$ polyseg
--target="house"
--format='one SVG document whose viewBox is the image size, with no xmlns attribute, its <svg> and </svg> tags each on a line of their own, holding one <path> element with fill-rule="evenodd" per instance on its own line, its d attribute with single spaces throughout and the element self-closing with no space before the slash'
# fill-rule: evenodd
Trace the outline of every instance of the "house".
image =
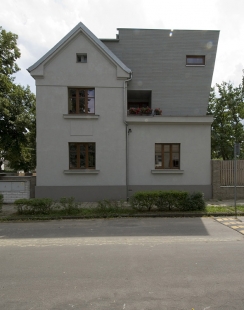
<svg viewBox="0 0 244 310">
<path fill-rule="evenodd" d="M 56 198 L 73 196 L 80 201 L 95 201 L 103 199 L 125 199 L 138 190 L 173 190 L 202 191 L 206 198 L 212 198 L 210 136 L 212 117 L 206 115 L 219 35 L 219 31 L 142 29 L 119 29 L 116 39 L 98 39 L 84 24 L 80 23 L 72 30 L 44 56 L 28 69 L 36 82 L 37 93 L 37 174 L 36 197 L 49 197 Z M 147 115 L 129 114 L 129 111 L 142 112 L 145 107 L 150 107 Z M 162 110 L 161 116 L 156 114 L 155 108 Z"/>
</svg>

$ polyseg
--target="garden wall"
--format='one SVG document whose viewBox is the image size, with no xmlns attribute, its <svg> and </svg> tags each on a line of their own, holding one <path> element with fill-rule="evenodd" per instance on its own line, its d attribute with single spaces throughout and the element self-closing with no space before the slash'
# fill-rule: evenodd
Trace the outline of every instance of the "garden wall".
<svg viewBox="0 0 244 310">
<path fill-rule="evenodd" d="M 13 203 L 16 199 L 25 198 L 33 198 L 35 197 L 35 193 L 36 177 L 34 176 L 17 176 L 11 175 L 7 176 L 2 174 L 1 176 L 0 174 L 0 193 L 3 194 L 4 202 L 5 203 Z"/>
</svg>

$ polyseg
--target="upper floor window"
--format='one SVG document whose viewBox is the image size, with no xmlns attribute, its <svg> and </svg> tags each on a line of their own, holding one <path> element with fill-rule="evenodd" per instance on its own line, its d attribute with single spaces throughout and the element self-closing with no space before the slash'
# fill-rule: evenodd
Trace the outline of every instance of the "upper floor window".
<svg viewBox="0 0 244 310">
<path fill-rule="evenodd" d="M 160 143 L 156 143 L 155 146 L 155 169 L 180 169 L 180 144 L 172 144 L 166 143 L 168 144 Z"/>
<path fill-rule="evenodd" d="M 95 89 L 75 88 L 70 88 L 69 91 L 69 99 L 68 106 L 69 114 L 94 114 L 95 112 Z"/>
<path fill-rule="evenodd" d="M 189 66 L 204 66 L 205 64 L 205 56 L 203 55 L 187 55 L 186 58 L 186 65 Z"/>
<path fill-rule="evenodd" d="M 87 54 L 82 53 L 84 54 L 76 54 L 76 59 L 77 63 L 87 63 Z"/>
</svg>

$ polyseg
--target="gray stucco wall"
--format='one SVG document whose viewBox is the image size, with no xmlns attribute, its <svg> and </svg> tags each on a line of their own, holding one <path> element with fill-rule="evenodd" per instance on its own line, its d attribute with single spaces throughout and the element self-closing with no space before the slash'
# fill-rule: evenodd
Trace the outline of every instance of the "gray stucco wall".
<svg viewBox="0 0 244 310">
<path fill-rule="evenodd" d="M 36 79 L 37 91 L 37 186 L 120 186 L 125 184 L 125 147 L 126 131 L 123 121 L 124 81 L 117 79 L 117 67 L 105 56 L 84 36 L 80 34 L 72 39 L 69 45 L 62 49 L 50 60 L 44 64 L 43 78 Z M 96 174 L 69 174 L 65 173 L 69 168 L 69 151 L 68 142 L 96 142 Z M 95 118 L 88 115 L 68 115 L 68 87 L 86 87 L 95 88 Z M 86 52 L 88 59 L 87 63 L 76 63 L 76 53 Z"/>
<path fill-rule="evenodd" d="M 210 155 L 211 151 L 210 134 L 210 124 L 203 125 L 191 124 L 151 124 L 147 122 L 143 124 L 130 124 L 129 127 L 131 130 L 129 137 L 129 176 L 130 184 L 135 186 L 154 185 L 159 186 L 198 185 L 211 186 L 211 166 Z M 170 171 L 166 170 L 157 170 L 154 174 L 155 164 L 155 143 L 180 143 L 180 171 L 172 169 Z"/>
<path fill-rule="evenodd" d="M 123 119 L 124 111 L 124 81 L 126 74 L 118 74 L 118 67 L 110 60 L 86 37 L 79 33 L 51 57 L 34 70 L 33 74 L 36 80 L 37 90 L 37 178 L 36 197 L 51 197 L 56 199 L 65 196 L 73 196 L 80 201 L 94 201 L 102 199 L 126 199 L 126 126 Z M 126 116 L 126 120 L 132 132 L 129 136 L 129 171 L 128 182 L 130 194 L 137 190 L 156 189 L 167 189 L 202 190 L 209 199 L 211 194 L 210 143 L 210 120 L 205 116 L 214 64 L 218 36 L 218 32 L 190 31 L 174 31 L 171 38 L 168 31 L 144 30 L 128 30 L 120 29 L 120 42 L 110 42 L 106 43 L 124 63 L 134 71 L 133 77 L 128 89 L 152 91 L 152 108 L 161 107 L 165 118 L 159 116 L 157 125 L 154 121 L 156 117 L 145 118 L 140 116 L 135 120 Z M 181 143 L 181 171 L 176 173 L 153 173 L 154 167 L 155 143 Z M 94 174 L 89 171 L 69 171 L 69 142 L 96 142 L 96 170 Z M 95 88 L 95 117 L 84 115 L 68 115 L 68 87 L 84 87 Z M 185 58 L 187 54 L 206 54 L 206 67 L 185 67 Z M 76 63 L 76 53 L 87 53 L 87 64 Z M 170 115 L 182 116 L 187 115 L 194 121 L 177 118 L 170 124 Z M 208 121 L 203 121 L 200 116 Z"/>
<path fill-rule="evenodd" d="M 128 87 L 129 90 L 152 90 L 152 108 L 162 108 L 163 115 L 206 115 L 207 107 L 213 72 L 219 35 L 219 31 L 179 30 L 169 31 L 171 30 L 135 29 L 119 29 L 118 40 L 102 40 L 133 72 L 133 78 Z M 186 55 L 205 55 L 206 61 L 205 66 L 186 66 Z"/>
</svg>

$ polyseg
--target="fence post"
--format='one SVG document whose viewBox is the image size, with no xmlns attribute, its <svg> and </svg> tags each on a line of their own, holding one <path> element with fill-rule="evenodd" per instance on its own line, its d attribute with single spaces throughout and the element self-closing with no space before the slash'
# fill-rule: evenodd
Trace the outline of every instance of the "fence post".
<svg viewBox="0 0 244 310">
<path fill-rule="evenodd" d="M 221 199 L 220 182 L 220 169 L 221 161 L 219 160 L 212 160 L 212 198 L 215 199 Z"/>
</svg>

